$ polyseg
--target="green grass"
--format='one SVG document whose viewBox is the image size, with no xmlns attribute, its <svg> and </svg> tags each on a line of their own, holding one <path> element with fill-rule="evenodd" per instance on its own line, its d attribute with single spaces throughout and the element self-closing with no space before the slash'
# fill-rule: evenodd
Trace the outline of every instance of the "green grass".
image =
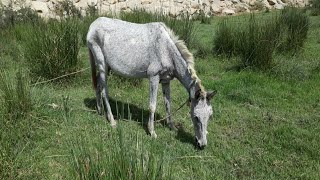
<svg viewBox="0 0 320 180">
<path fill-rule="evenodd" d="M 172 117 L 180 130 L 176 133 L 159 123 L 154 127 L 159 137 L 155 140 L 148 136 L 142 123 L 148 120 L 148 83 L 145 79 L 137 88 L 128 83 L 120 86 L 119 79 L 109 77 L 111 103 L 115 116 L 120 117 L 121 135 L 117 129 L 111 128 L 104 116 L 99 116 L 94 112 L 95 96 L 91 83 L 90 71 L 86 71 L 78 74 L 66 84 L 50 84 L 31 86 L 33 108 L 29 114 L 21 123 L 13 128 L 1 125 L 1 146 L 6 154 L 1 153 L 1 162 L 0 179 L 72 179 L 84 177 L 100 177 L 108 179 L 108 174 L 115 174 L 127 179 L 125 172 L 147 179 L 158 177 L 177 179 L 319 179 L 320 163 L 320 123 L 320 64 L 319 42 L 320 18 L 315 16 L 310 19 L 310 27 L 305 45 L 305 50 L 294 57 L 283 55 L 275 57 L 276 66 L 269 71 L 261 72 L 248 69 L 237 69 L 239 59 L 227 59 L 217 56 L 209 55 L 196 59 L 196 69 L 206 89 L 215 89 L 219 91 L 212 103 L 214 108 L 214 116 L 208 127 L 208 146 L 202 151 L 196 149 L 193 144 L 194 137 L 192 124 L 187 105 Z M 200 45 L 212 49 L 211 38 L 221 17 L 214 17 L 211 24 L 194 23 L 198 29 L 196 36 Z M 172 110 L 176 108 L 188 98 L 187 92 L 178 81 L 174 80 L 172 84 Z M 13 61 L 10 53 L 0 54 L 0 63 L 10 72 L 15 72 L 16 66 L 26 67 L 22 56 L 20 61 Z M 164 101 L 159 90 L 157 112 L 157 120 L 165 116 Z M 87 47 L 80 47 L 79 58 L 84 67 L 89 67 Z M 1 118 L 3 114 L 3 94 L 0 94 Z M 145 161 L 144 169 L 135 163 Z M 19 141 L 11 138 L 16 136 L 25 138 Z M 258 14 L 256 18 L 264 18 L 265 14 Z M 123 157 L 131 160 L 114 160 Z M 236 17 L 243 21 L 246 16 Z M 163 167 L 163 171 L 153 171 Z"/>
</svg>

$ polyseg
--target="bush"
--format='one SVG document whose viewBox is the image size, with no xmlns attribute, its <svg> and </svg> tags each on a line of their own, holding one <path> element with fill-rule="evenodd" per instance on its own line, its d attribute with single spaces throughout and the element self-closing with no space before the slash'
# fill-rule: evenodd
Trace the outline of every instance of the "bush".
<svg viewBox="0 0 320 180">
<path fill-rule="evenodd" d="M 236 52 L 241 58 L 242 62 L 245 67 L 251 66 L 260 69 L 265 70 L 271 68 L 272 64 L 272 58 L 275 50 L 279 42 L 281 35 L 281 22 L 278 17 L 274 17 L 267 20 L 263 22 L 258 22 L 253 14 L 249 20 L 249 24 L 247 27 L 243 27 L 240 31 L 236 33 L 236 38 L 235 42 L 236 48 Z"/>
<path fill-rule="evenodd" d="M 40 78 L 50 79 L 69 73 L 78 69 L 80 65 L 80 61 L 78 57 L 79 47 L 79 39 L 78 24 L 71 19 L 59 22 L 59 21 L 52 20 L 40 27 L 33 27 L 33 29 L 28 31 L 25 45 L 24 54 L 29 68 L 31 72 L 32 77 L 38 80 L 40 76 Z"/>
<path fill-rule="evenodd" d="M 309 28 L 309 18 L 306 13 L 305 10 L 296 8 L 294 7 L 286 7 L 283 11 L 282 9 L 281 15 L 282 21 L 286 28 L 286 32 L 285 35 L 284 40 L 279 47 L 279 50 L 283 52 L 291 52 L 295 53 L 299 51 L 303 46 L 306 40 Z"/>
<path fill-rule="evenodd" d="M 255 15 L 252 14 L 249 20 L 242 25 L 238 24 L 232 24 L 225 20 L 219 24 L 214 37 L 214 52 L 218 54 L 225 54 L 229 56 L 234 55 L 239 56 L 241 59 L 244 67 L 255 67 L 264 70 L 270 68 L 272 64 L 272 57 L 276 47 L 279 43 L 282 33 L 281 28 L 281 22 L 278 16 L 268 18 L 263 21 L 257 22 Z"/>
<path fill-rule="evenodd" d="M 311 7 L 311 15 L 316 16 L 320 15 L 320 0 L 313 0 L 310 2 L 312 6 Z"/>
<path fill-rule="evenodd" d="M 219 55 L 224 54 L 228 56 L 229 57 L 235 53 L 235 37 L 236 33 L 235 28 L 232 27 L 232 24 L 229 23 L 227 19 L 225 19 L 219 23 L 216 31 L 214 36 L 213 43 L 214 45 L 213 52 Z"/>
</svg>

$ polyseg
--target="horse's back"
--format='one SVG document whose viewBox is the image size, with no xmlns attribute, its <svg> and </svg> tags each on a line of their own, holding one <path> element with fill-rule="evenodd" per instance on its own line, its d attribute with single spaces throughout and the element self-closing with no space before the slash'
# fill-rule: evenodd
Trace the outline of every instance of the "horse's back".
<svg viewBox="0 0 320 180">
<path fill-rule="evenodd" d="M 101 17 L 96 20 L 91 24 L 87 38 L 88 44 L 91 41 L 95 41 L 100 47 L 105 57 L 105 61 L 110 68 L 117 73 L 125 76 L 136 77 L 146 77 L 151 74 L 158 73 L 161 69 L 163 64 L 169 64 L 161 62 L 163 58 L 169 59 L 167 49 L 164 41 L 168 41 L 169 36 L 164 36 L 164 29 L 161 23 L 156 23 L 138 24 L 127 22 L 120 20 Z"/>
</svg>

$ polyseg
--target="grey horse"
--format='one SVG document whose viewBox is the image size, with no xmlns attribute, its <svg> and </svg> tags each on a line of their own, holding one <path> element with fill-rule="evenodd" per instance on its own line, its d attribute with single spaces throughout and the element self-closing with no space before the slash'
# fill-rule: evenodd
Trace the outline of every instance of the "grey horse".
<svg viewBox="0 0 320 180">
<path fill-rule="evenodd" d="M 163 23 L 158 22 L 143 24 L 137 24 L 109 18 L 100 17 L 91 24 L 87 36 L 87 44 L 89 51 L 93 83 L 96 90 L 97 108 L 98 113 L 101 114 L 102 108 L 101 95 L 105 105 L 106 115 L 112 126 L 116 125 L 110 106 L 108 97 L 107 78 L 108 71 L 111 70 L 117 74 L 123 76 L 137 78 L 148 78 L 150 86 L 149 91 L 150 95 L 149 104 L 150 116 L 149 114 L 148 128 L 150 135 L 155 138 L 157 137 L 154 128 L 154 116 L 156 108 L 157 94 L 159 83 L 161 83 L 164 97 L 167 116 L 168 114 L 167 123 L 171 129 L 175 129 L 172 118 L 170 115 L 170 82 L 173 78 L 177 78 L 189 93 L 189 98 L 191 102 L 191 116 L 194 127 L 196 143 L 199 148 L 203 149 L 207 144 L 207 137 L 206 139 L 208 121 L 212 115 L 212 108 L 210 101 L 215 94 L 215 92 L 204 90 L 194 68 L 194 61 L 193 56 L 188 50 L 183 41 L 179 40 L 169 28 Z M 96 67 L 98 73 L 96 75 Z"/>
</svg>

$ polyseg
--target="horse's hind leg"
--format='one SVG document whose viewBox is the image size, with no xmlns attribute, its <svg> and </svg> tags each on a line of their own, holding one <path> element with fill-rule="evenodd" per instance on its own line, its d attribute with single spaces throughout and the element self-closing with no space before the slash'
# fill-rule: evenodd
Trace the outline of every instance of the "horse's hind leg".
<svg viewBox="0 0 320 180">
<path fill-rule="evenodd" d="M 110 122 L 112 127 L 116 125 L 116 121 L 114 119 L 109 102 L 107 84 L 107 77 L 106 75 L 108 67 L 105 64 L 103 53 L 98 45 L 92 45 L 91 51 L 92 50 L 96 60 L 96 64 L 98 68 L 98 78 L 97 76 L 99 86 L 96 91 L 97 99 L 97 106 L 100 106 L 101 108 L 101 101 L 99 100 L 98 99 L 102 99 L 100 95 L 102 91 L 102 96 L 103 100 L 105 104 L 105 110 L 107 118 Z"/>
<path fill-rule="evenodd" d="M 111 109 L 109 101 L 108 93 L 107 80 L 107 75 L 105 71 L 101 72 L 99 72 L 99 77 L 101 81 L 102 89 L 102 95 L 105 105 L 105 109 L 107 118 L 110 122 L 112 127 L 113 126 L 116 126 L 116 121 L 114 119 Z"/>
<path fill-rule="evenodd" d="M 150 91 L 150 95 L 149 106 L 150 113 L 149 117 L 148 128 L 150 135 L 154 138 L 158 137 L 157 136 L 154 130 L 154 117 L 156 108 L 157 94 L 159 82 L 159 76 L 157 75 L 149 78 L 150 84 L 150 88 L 149 86 Z"/>
<path fill-rule="evenodd" d="M 100 75 L 99 75 L 97 76 L 96 77 L 97 81 L 96 94 L 96 103 L 97 111 L 99 115 L 102 115 L 102 105 L 101 92 L 102 86 L 100 78 Z"/>
</svg>

